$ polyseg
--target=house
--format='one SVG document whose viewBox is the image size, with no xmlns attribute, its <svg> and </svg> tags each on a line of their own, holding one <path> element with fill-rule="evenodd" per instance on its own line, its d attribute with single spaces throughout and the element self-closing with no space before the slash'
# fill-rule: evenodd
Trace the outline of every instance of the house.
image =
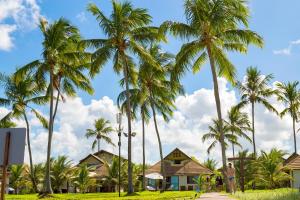
<svg viewBox="0 0 300 200">
<path fill-rule="evenodd" d="M 96 182 L 97 186 L 90 187 L 87 192 L 114 192 L 118 190 L 118 186 L 116 185 L 108 185 L 102 184 L 103 182 L 109 174 L 109 170 L 108 168 L 112 163 L 114 158 L 118 158 L 118 156 L 114 154 L 104 150 L 91 154 L 87 155 L 86 157 L 79 161 L 78 166 L 82 164 L 86 164 L 91 170 L 90 171 L 90 177 L 96 179 Z M 65 184 L 63 191 L 64 192 L 68 191 L 73 192 L 77 191 L 75 190 L 77 189 L 73 186 L 68 186 L 68 184 Z M 124 157 L 120 159 L 124 160 Z M 123 188 L 121 188 L 121 191 L 123 191 Z"/>
<path fill-rule="evenodd" d="M 284 161 L 284 166 L 288 168 L 289 172 L 289 173 L 292 177 L 292 180 L 290 182 L 291 187 L 296 188 L 300 188 L 300 155 L 296 154 L 298 153 L 294 153 Z"/>
<path fill-rule="evenodd" d="M 194 160 L 183 152 L 180 149 L 176 148 L 169 154 L 164 158 L 165 169 L 166 175 L 166 190 L 178 190 L 182 191 L 189 190 L 196 190 L 197 186 L 193 179 L 199 177 L 199 175 L 211 175 L 212 171 L 202 165 L 198 162 Z M 147 175 L 161 172 L 161 162 L 159 161 L 148 169 L 145 173 L 147 178 Z M 146 184 L 152 188 L 161 187 L 161 180 L 158 184 L 157 181 L 152 179 L 146 178 Z"/>
</svg>

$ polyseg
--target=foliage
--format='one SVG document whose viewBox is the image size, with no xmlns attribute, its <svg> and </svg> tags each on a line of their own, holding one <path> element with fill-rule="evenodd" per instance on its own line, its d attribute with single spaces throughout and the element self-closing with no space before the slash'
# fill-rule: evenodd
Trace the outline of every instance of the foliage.
<svg viewBox="0 0 300 200">
<path fill-rule="evenodd" d="M 86 132 L 86 137 L 88 138 L 92 137 L 95 138 L 92 145 L 92 149 L 94 149 L 95 148 L 97 143 L 98 143 L 98 151 L 100 151 L 100 141 L 103 140 L 108 144 L 115 146 L 111 139 L 108 135 L 109 133 L 113 132 L 113 128 L 111 126 L 109 121 L 104 119 L 105 118 L 101 118 L 96 120 L 95 119 L 94 126 L 95 129 L 87 129 Z"/>
<path fill-rule="evenodd" d="M 53 161 L 52 160 L 51 169 L 51 181 L 54 192 L 57 192 L 62 193 L 61 187 L 68 181 L 70 181 L 73 176 L 74 172 L 74 170 L 72 167 L 72 162 L 65 156 L 59 156 L 58 158 Z"/>
<path fill-rule="evenodd" d="M 213 159 L 207 158 L 207 160 L 203 163 L 205 167 L 211 170 L 211 171 L 215 171 L 217 168 L 218 162 L 217 161 Z"/>
<path fill-rule="evenodd" d="M 238 136 L 230 134 L 230 128 L 225 122 L 221 123 L 219 120 L 213 119 L 213 124 L 208 127 L 210 131 L 202 136 L 202 141 L 204 142 L 208 140 L 212 140 L 212 141 L 207 150 L 207 151 L 209 154 L 214 147 L 218 144 L 221 144 L 221 133 L 223 130 L 224 134 L 224 138 L 225 148 L 228 148 L 229 144 L 227 143 L 230 143 L 240 147 L 242 147 L 239 142 L 238 144 L 237 137 Z"/>
<path fill-rule="evenodd" d="M 31 182 L 26 178 L 29 176 L 26 176 L 26 166 L 22 165 L 12 165 L 10 168 L 10 185 L 15 189 L 15 193 L 18 194 L 22 190 L 30 189 L 32 187 Z"/>
<path fill-rule="evenodd" d="M 91 186 L 97 185 L 96 184 L 95 179 L 92 179 L 90 176 L 90 168 L 86 166 L 88 165 L 83 164 L 79 166 L 76 172 L 76 175 L 73 181 L 74 181 L 74 183 L 79 189 L 81 193 L 86 193 L 88 188 Z"/>
</svg>

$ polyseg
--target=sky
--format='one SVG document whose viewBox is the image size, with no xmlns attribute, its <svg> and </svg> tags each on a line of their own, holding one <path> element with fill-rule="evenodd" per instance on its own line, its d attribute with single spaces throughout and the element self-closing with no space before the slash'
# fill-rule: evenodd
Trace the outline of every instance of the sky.
<svg viewBox="0 0 300 200">
<path fill-rule="evenodd" d="M 93 2 L 107 14 L 112 10 L 110 0 L 0 0 L 0 71 L 8 74 L 14 72 L 15 68 L 41 57 L 42 48 L 41 44 L 42 36 L 37 24 L 41 17 L 45 18 L 50 22 L 63 17 L 69 20 L 80 29 L 83 38 L 100 38 L 104 37 L 94 17 L 86 10 L 87 4 Z M 264 75 L 272 73 L 275 77 L 273 83 L 277 81 L 283 82 L 298 80 L 299 75 L 300 51 L 300 26 L 296 26 L 299 16 L 300 1 L 290 0 L 251 0 L 248 5 L 251 11 L 250 28 L 258 33 L 264 38 L 265 44 L 263 50 L 250 46 L 247 56 L 230 52 L 229 57 L 236 67 L 238 74 L 237 78 L 241 81 L 248 66 L 257 66 Z M 115 115 L 118 111 L 116 105 L 116 99 L 121 89 L 118 82 L 120 78 L 112 72 L 111 64 L 107 63 L 100 74 L 92 81 L 95 93 L 91 96 L 78 90 L 78 97 L 68 100 L 60 106 L 55 130 L 53 148 L 53 156 L 67 154 L 75 163 L 91 152 L 91 140 L 87 140 L 84 135 L 86 129 L 91 128 L 95 119 L 101 117 L 109 119 L 115 127 Z M 203 144 L 201 140 L 202 135 L 207 132 L 207 127 L 216 114 L 213 95 L 211 75 L 208 64 L 197 74 L 187 73 L 182 80 L 186 95 L 176 98 L 176 108 L 173 118 L 168 122 L 164 122 L 159 115 L 159 124 L 165 155 L 177 146 L 190 155 L 196 157 L 202 161 L 209 157 L 220 160 L 220 151 L 217 147 L 209 156 L 206 151 L 209 141 Z M 256 117 L 258 149 L 268 150 L 274 147 L 280 147 L 288 152 L 292 152 L 292 126 L 288 117 L 282 119 L 267 111 L 261 106 L 257 104 Z M 131 3 L 136 7 L 146 8 L 153 17 L 153 25 L 159 25 L 166 20 L 185 21 L 183 5 L 183 0 L 135 0 Z M 34 162 L 40 162 L 45 159 L 47 133 L 40 125 L 35 117 L 30 115 L 32 131 L 31 137 L 33 148 Z M 219 79 L 220 85 L 220 91 L 224 113 L 239 101 L 239 94 L 223 79 Z M 148 163 L 155 163 L 159 158 L 157 141 L 152 122 L 147 127 L 147 149 L 157 149 L 146 153 Z M 138 134 L 134 139 L 133 152 L 134 162 L 141 162 L 141 129 L 140 120 L 133 122 L 133 128 Z M 176 54 L 183 43 L 179 38 L 168 37 L 168 44 L 162 44 L 164 50 Z M 117 152 L 117 148 L 102 143 L 103 148 L 110 151 Z M 279 109 L 283 107 L 274 98 L 269 100 Z M 122 152 L 126 156 L 126 141 L 124 137 Z M 10 108 L 0 108 L 2 117 Z M 252 151 L 251 145 L 242 140 L 245 147 Z M 25 125 L 22 121 L 18 120 L 19 127 Z M 116 134 L 112 133 L 115 143 L 117 143 Z M 40 111 L 46 115 L 47 108 Z M 249 107 L 244 110 L 249 113 Z M 0 95 L 4 94 L 0 88 Z"/>
</svg>

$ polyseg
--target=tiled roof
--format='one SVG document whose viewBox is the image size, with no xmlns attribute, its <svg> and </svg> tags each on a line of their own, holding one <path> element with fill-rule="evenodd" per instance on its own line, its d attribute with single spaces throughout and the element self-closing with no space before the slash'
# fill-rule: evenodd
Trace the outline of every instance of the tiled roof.
<svg viewBox="0 0 300 200">
<path fill-rule="evenodd" d="M 171 163 L 173 162 L 166 160 L 164 160 L 165 164 L 165 168 L 166 176 L 179 175 L 195 176 L 201 174 L 212 174 L 212 171 L 207 168 L 199 163 L 191 159 L 187 156 L 190 159 L 183 161 L 181 165 L 175 165 Z M 160 161 L 155 164 L 156 165 L 151 166 L 147 171 L 146 169 L 146 174 L 155 173 L 160 173 L 161 163 Z M 174 151 L 179 149 L 176 148 Z M 166 155 L 167 158 L 170 154 L 167 157 Z"/>
<path fill-rule="evenodd" d="M 298 169 L 300 169 L 300 157 L 297 153 L 297 155 L 293 155 L 288 158 L 285 162 L 285 166 L 293 170 Z"/>
</svg>

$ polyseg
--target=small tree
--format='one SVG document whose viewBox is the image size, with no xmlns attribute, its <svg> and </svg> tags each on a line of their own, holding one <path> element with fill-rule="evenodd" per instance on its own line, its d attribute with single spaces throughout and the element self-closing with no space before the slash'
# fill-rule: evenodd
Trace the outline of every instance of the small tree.
<svg viewBox="0 0 300 200">
<path fill-rule="evenodd" d="M 57 159 L 52 162 L 51 169 L 51 180 L 52 186 L 55 192 L 57 192 L 62 193 L 62 192 L 61 188 L 63 184 L 70 180 L 73 175 L 73 173 L 72 162 L 65 156 L 59 156 Z"/>
<path fill-rule="evenodd" d="M 74 178 L 74 183 L 79 189 L 81 193 L 86 193 L 89 187 L 92 186 L 96 185 L 96 181 L 90 177 L 90 168 L 85 164 L 83 164 L 79 166 L 77 170 L 75 180 Z"/>
</svg>

